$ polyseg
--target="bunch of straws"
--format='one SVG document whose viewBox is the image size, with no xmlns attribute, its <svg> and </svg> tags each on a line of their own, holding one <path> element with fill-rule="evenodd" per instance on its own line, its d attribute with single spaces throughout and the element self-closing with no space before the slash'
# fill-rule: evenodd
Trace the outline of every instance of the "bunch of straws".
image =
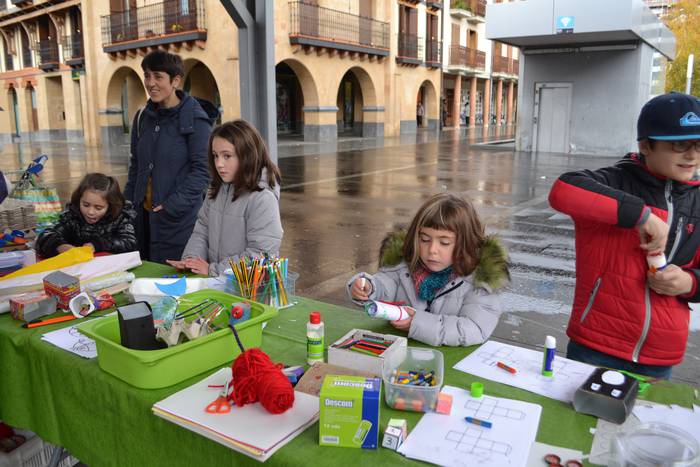
<svg viewBox="0 0 700 467">
<path fill-rule="evenodd" d="M 285 289 L 285 282 L 287 278 L 288 258 L 280 258 L 261 257 L 252 259 L 244 257 L 235 262 L 229 259 L 234 278 L 234 286 L 239 293 L 241 297 L 271 305 L 278 308 L 289 304 L 287 293 Z"/>
</svg>

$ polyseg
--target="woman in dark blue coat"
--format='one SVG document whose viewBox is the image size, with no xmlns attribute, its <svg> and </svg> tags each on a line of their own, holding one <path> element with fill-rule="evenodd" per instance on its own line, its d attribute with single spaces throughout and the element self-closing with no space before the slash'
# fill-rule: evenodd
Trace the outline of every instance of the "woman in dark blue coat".
<svg viewBox="0 0 700 467">
<path fill-rule="evenodd" d="M 212 103 L 197 99 L 178 89 L 182 83 L 184 71 L 182 61 L 179 56 L 163 51 L 154 51 L 146 56 L 141 65 L 144 72 L 144 84 L 150 98 L 145 106 L 135 116 L 131 133 L 131 156 L 127 182 L 124 192 L 125 198 L 132 202 L 137 212 L 135 228 L 142 259 L 164 263 L 166 259 L 180 258 L 193 229 L 209 180 L 207 156 L 208 141 L 212 125 L 218 114 Z"/>
</svg>

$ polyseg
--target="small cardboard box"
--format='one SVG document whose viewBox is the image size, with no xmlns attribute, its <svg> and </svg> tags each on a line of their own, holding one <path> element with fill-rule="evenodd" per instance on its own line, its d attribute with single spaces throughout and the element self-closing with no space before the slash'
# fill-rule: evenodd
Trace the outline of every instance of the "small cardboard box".
<svg viewBox="0 0 700 467">
<path fill-rule="evenodd" d="M 49 296 L 43 292 L 36 291 L 24 294 L 11 298 L 9 302 L 10 306 L 11 315 L 16 319 L 30 322 L 36 319 L 55 313 L 57 310 L 57 301 L 56 297 Z"/>
<path fill-rule="evenodd" d="M 371 449 L 376 449 L 378 443 L 381 379 L 356 376 L 347 376 L 327 375 L 320 392 L 320 407 L 319 444 L 323 446 L 332 446 Z"/>
<path fill-rule="evenodd" d="M 398 365 L 405 354 L 398 349 L 407 348 L 407 339 L 404 337 L 377 333 L 370 331 L 358 329 L 353 329 L 346 334 L 328 348 L 328 363 L 334 365 L 358 370 L 367 372 L 379 378 L 382 376 L 382 370 L 384 362 L 388 362 L 389 365 Z M 359 340 L 365 337 L 378 339 L 393 343 L 381 354 L 376 356 L 357 352 L 339 347 L 344 343 L 355 339 Z"/>
<path fill-rule="evenodd" d="M 55 296 L 58 302 L 58 307 L 64 310 L 69 310 L 69 303 L 72 298 L 80 294 L 80 282 L 78 278 L 59 271 L 56 271 L 43 277 L 43 284 L 46 294 L 50 296 Z"/>
</svg>

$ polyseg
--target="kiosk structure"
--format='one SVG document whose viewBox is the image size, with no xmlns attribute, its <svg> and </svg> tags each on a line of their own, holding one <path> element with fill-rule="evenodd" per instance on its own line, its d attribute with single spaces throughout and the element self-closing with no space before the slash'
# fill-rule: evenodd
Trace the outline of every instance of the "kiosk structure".
<svg viewBox="0 0 700 467">
<path fill-rule="evenodd" d="M 663 91 L 652 85 L 665 72 L 657 64 L 675 58 L 675 36 L 645 4 L 643 0 L 528 0 L 508 3 L 489 3 L 486 12 L 486 38 L 519 47 L 521 51 L 520 58 L 517 123 L 515 148 L 522 151 L 617 155 L 636 149 L 636 118 L 642 106 L 650 97 Z"/>
</svg>

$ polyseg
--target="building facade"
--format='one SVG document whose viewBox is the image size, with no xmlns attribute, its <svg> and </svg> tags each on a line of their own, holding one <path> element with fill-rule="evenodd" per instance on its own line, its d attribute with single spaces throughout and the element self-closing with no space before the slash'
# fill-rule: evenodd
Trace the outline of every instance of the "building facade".
<svg viewBox="0 0 700 467">
<path fill-rule="evenodd" d="M 0 100 L 0 139 L 7 142 L 53 138 L 83 140 L 90 145 L 124 144 L 128 139 L 135 113 L 147 101 L 140 64 L 146 53 L 159 48 L 180 54 L 185 64 L 184 89 L 221 107 L 223 121 L 240 116 L 239 89 L 238 37 L 236 27 L 219 0 L 0 0 L 0 79 L 5 94 Z M 279 137 L 301 138 L 306 141 L 332 141 L 344 136 L 383 137 L 439 128 L 443 110 L 441 89 L 443 2 L 418 0 L 305 0 L 274 2 L 277 121 Z"/>
<path fill-rule="evenodd" d="M 486 0 L 445 0 L 446 21 L 443 53 L 444 81 L 444 93 L 448 107 L 447 126 L 471 126 L 510 125 L 514 123 L 515 107 L 519 67 L 518 49 L 508 45 L 486 39 L 485 26 Z"/>
</svg>

